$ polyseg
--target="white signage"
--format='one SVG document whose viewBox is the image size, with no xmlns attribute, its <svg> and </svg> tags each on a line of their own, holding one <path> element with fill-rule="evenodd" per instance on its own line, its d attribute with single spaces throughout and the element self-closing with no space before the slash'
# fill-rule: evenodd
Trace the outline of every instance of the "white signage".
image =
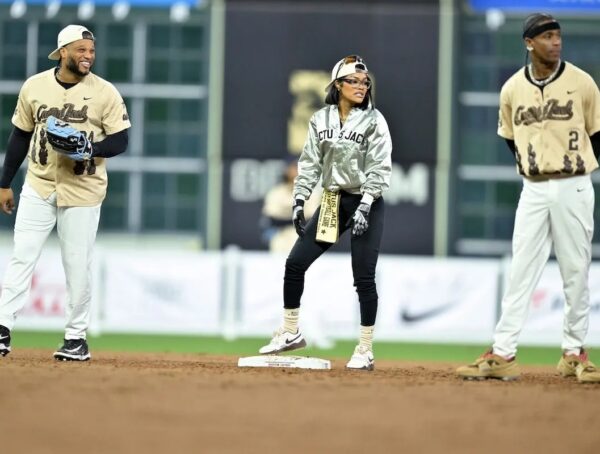
<svg viewBox="0 0 600 454">
<path fill-rule="evenodd" d="M 380 300 L 375 337 L 398 340 L 448 342 L 472 342 L 485 343 L 491 340 L 496 318 L 499 264 L 497 260 L 471 259 L 437 259 L 413 257 L 381 257 L 378 266 L 378 289 Z"/>
<path fill-rule="evenodd" d="M 103 331 L 109 331 L 163 333 L 216 334 L 219 329 L 220 293 L 221 273 L 220 258 L 218 254 L 159 251 L 154 252 L 137 250 L 120 252 L 114 251 L 104 251 L 104 301 L 101 320 Z"/>
<path fill-rule="evenodd" d="M 553 345 L 560 349 L 562 340 L 565 300 L 563 289 L 563 284 L 558 264 L 553 261 L 547 264 L 531 300 L 528 317 L 519 339 L 519 344 L 536 345 Z M 586 337 L 586 345 L 600 345 L 600 264 L 593 263 L 590 270 L 589 280 L 590 290 L 590 315 L 588 333 Z"/>
<path fill-rule="evenodd" d="M 60 251 L 54 248 L 44 250 L 34 270 L 30 290 L 27 296 L 27 302 L 18 315 L 17 327 L 27 329 L 56 330 L 64 330 L 65 320 L 66 286 Z M 5 273 L 10 257 L 10 251 L 4 251 L 0 255 L 0 285 L 5 277 Z"/>
</svg>

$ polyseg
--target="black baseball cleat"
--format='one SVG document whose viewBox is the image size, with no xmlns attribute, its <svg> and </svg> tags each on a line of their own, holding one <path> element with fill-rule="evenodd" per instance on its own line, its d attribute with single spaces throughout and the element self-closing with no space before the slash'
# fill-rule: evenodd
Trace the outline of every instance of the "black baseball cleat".
<svg viewBox="0 0 600 454">
<path fill-rule="evenodd" d="M 10 343 L 11 341 L 10 330 L 4 326 L 0 324 L 0 356 L 4 356 L 8 355 L 11 351 Z"/>
<path fill-rule="evenodd" d="M 56 351 L 53 356 L 56 360 L 63 361 L 85 361 L 90 360 L 91 356 L 88 347 L 87 343 L 85 339 L 65 339 L 63 346 Z"/>
</svg>

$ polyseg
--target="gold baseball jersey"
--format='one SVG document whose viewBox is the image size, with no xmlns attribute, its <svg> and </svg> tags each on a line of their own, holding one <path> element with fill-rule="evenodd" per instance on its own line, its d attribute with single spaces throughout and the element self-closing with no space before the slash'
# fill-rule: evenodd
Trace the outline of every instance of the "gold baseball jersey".
<svg viewBox="0 0 600 454">
<path fill-rule="evenodd" d="M 501 87 L 498 132 L 501 137 L 515 141 L 516 149 L 517 170 L 520 174 L 528 177 L 581 175 L 590 173 L 599 166 L 593 152 L 590 136 L 600 130 L 600 91 L 590 75 L 572 64 L 565 62 L 564 68 L 557 78 L 544 86 L 542 90 L 527 78 L 527 68 L 522 68 Z"/>
<path fill-rule="evenodd" d="M 293 186 L 283 182 L 269 190 L 265 197 L 262 212 L 266 216 L 276 219 L 289 220 L 290 225 L 292 225 L 292 212 Z M 312 193 L 308 201 L 306 201 L 304 208 L 304 214 L 307 219 L 315 212 L 320 205 L 321 190 L 317 190 Z"/>
<path fill-rule="evenodd" d="M 75 161 L 53 150 L 47 139 L 46 132 L 46 120 L 51 115 L 62 121 L 67 122 L 85 134 L 91 142 L 99 142 L 109 135 L 117 133 L 131 126 L 123 99 L 115 87 L 110 83 L 92 73 L 90 73 L 74 86 L 68 89 L 61 86 L 55 78 L 55 67 L 29 78 L 22 86 L 12 120 L 13 125 L 27 132 L 33 131 L 28 154 L 28 169 L 26 179 L 39 195 L 46 198 L 56 191 L 58 206 L 94 206 L 100 204 L 106 196 L 107 178 L 104 158 L 94 157 L 87 161 Z"/>
</svg>

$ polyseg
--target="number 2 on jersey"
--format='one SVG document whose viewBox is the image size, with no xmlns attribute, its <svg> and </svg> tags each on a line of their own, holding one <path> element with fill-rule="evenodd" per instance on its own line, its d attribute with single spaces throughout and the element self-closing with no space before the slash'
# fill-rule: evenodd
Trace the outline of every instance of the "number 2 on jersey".
<svg viewBox="0 0 600 454">
<path fill-rule="evenodd" d="M 569 140 L 569 151 L 578 151 L 578 140 L 579 136 L 578 131 L 570 131 L 569 134 L 570 139 Z"/>
</svg>

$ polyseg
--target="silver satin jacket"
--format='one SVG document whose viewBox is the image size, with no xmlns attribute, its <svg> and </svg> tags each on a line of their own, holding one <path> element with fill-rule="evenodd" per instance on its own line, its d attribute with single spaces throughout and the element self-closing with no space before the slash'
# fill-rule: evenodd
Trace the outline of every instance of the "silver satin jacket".
<svg viewBox="0 0 600 454">
<path fill-rule="evenodd" d="M 392 144 L 387 122 L 378 110 L 369 108 L 364 110 L 355 107 L 350 112 L 343 126 L 340 128 L 340 119 L 337 105 L 330 105 L 319 110 L 311 117 L 307 139 L 298 163 L 298 175 L 295 180 L 294 189 L 294 198 L 307 200 L 322 175 L 323 181 L 323 188 L 335 192 L 342 190 L 355 194 L 368 193 L 376 199 L 389 187 L 391 172 L 391 160 Z"/>
</svg>

